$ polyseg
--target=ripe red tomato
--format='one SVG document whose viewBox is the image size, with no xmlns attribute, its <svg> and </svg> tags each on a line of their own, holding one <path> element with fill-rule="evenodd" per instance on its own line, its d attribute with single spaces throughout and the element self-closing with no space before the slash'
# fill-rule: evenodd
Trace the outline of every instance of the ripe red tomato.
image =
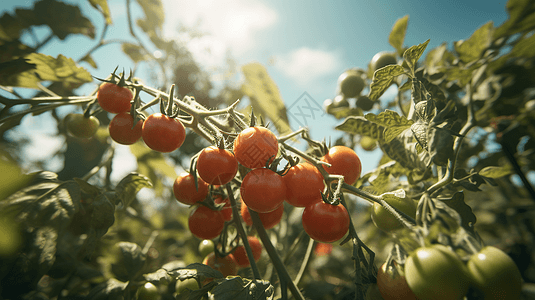
<svg viewBox="0 0 535 300">
<path fill-rule="evenodd" d="M 407 284 L 417 297 L 423 300 L 442 300 L 463 299 L 467 292 L 470 284 L 467 268 L 454 252 L 444 245 L 436 244 L 431 246 L 419 248 L 411 254 L 407 259 L 404 267 Z"/>
<path fill-rule="evenodd" d="M 238 266 L 243 268 L 245 267 L 249 267 L 250 263 L 247 257 L 246 251 L 244 245 L 239 245 L 233 253 L 235 259 Z M 255 237 L 249 235 L 248 240 L 249 245 L 250 245 L 254 260 L 257 261 L 260 259 L 263 249 L 261 242 Z"/>
<path fill-rule="evenodd" d="M 344 175 L 344 181 L 348 184 L 353 185 L 357 180 L 360 176 L 362 167 L 361 161 L 355 151 L 345 146 L 333 146 L 326 155 L 321 158 L 321 161 L 331 164 L 331 167 L 323 166 L 326 171 L 330 174 L 335 175 Z"/>
<path fill-rule="evenodd" d="M 327 243 L 334 242 L 342 238 L 348 231 L 350 222 L 348 212 L 342 204 L 334 205 L 329 204 L 322 201 L 319 201 L 306 207 L 303 212 L 302 217 L 302 225 L 306 233 L 313 239 L 319 242 Z"/>
<path fill-rule="evenodd" d="M 410 289 L 404 276 L 402 276 L 394 270 L 386 270 L 386 263 L 382 263 L 384 264 L 379 268 L 377 275 L 377 285 L 380 293 L 385 300 L 419 300 L 411 289 Z"/>
<path fill-rule="evenodd" d="M 476 254 L 471 257 L 467 264 L 471 280 L 474 286 L 484 293 L 484 299 L 493 300 L 502 299 L 506 300 L 513 299 L 521 299 L 522 281 L 522 276 L 515 262 L 503 251 L 495 247 L 489 246 L 483 248 Z"/>
<path fill-rule="evenodd" d="M 273 211 L 266 213 L 258 213 L 259 218 L 261 221 L 265 229 L 270 229 L 279 224 L 281 219 L 284 211 L 284 205 L 280 205 L 278 208 Z M 246 205 L 242 201 L 240 210 L 242 218 L 247 226 L 252 226 L 253 224 L 249 211 Z"/>
<path fill-rule="evenodd" d="M 215 238 L 220 235 L 224 227 L 225 222 L 222 215 L 220 211 L 215 211 L 204 205 L 198 205 L 190 214 L 188 220 L 189 229 L 193 235 L 201 239 L 211 239 Z"/>
<path fill-rule="evenodd" d="M 133 117 L 128 113 L 124 112 L 116 115 L 111 121 L 109 125 L 109 133 L 111 138 L 116 142 L 120 144 L 126 145 L 130 145 L 135 143 L 141 138 L 142 132 L 143 121 L 141 120 L 138 121 L 134 127 Z"/>
<path fill-rule="evenodd" d="M 233 216 L 231 204 L 229 199 L 227 198 L 223 199 L 221 196 L 217 196 L 214 200 L 214 203 L 217 204 L 226 203 L 220 211 L 225 221 L 231 221 L 233 218 Z"/>
<path fill-rule="evenodd" d="M 315 255 L 320 256 L 328 255 L 332 252 L 333 246 L 333 244 L 327 243 L 317 243 L 314 249 L 314 251 Z"/>
<path fill-rule="evenodd" d="M 306 207 L 319 197 L 324 188 L 324 182 L 323 177 L 316 167 L 309 163 L 305 162 L 291 167 L 283 177 L 287 188 L 286 202 L 296 207 Z"/>
<path fill-rule="evenodd" d="M 226 184 L 232 180 L 236 174 L 238 169 L 238 162 L 233 153 L 227 150 L 219 148 L 215 146 L 210 146 L 202 150 L 197 160 L 197 171 L 200 177 L 206 182 L 210 184 L 221 185 Z"/>
<path fill-rule="evenodd" d="M 98 102 L 102 109 L 108 112 L 113 113 L 119 113 L 126 112 L 130 111 L 131 105 L 131 101 L 133 98 L 133 94 L 129 89 L 125 87 L 121 87 L 113 83 L 103 83 L 99 88 L 97 95 Z"/>
<path fill-rule="evenodd" d="M 176 199 L 183 204 L 192 205 L 196 203 L 204 200 L 208 194 L 209 190 L 209 185 L 200 178 L 197 178 L 198 188 L 195 187 L 195 182 L 193 177 L 190 173 L 184 172 L 178 176 L 174 182 L 173 187 L 173 192 Z"/>
<path fill-rule="evenodd" d="M 203 264 L 207 265 L 220 272 L 226 277 L 229 276 L 237 276 L 238 269 L 235 258 L 234 258 L 233 254 L 229 254 L 224 257 L 215 256 L 215 253 L 211 253 L 203 260 Z"/>
<path fill-rule="evenodd" d="M 98 129 L 100 122 L 96 117 L 92 116 L 86 118 L 83 114 L 79 114 L 71 113 L 66 116 L 64 120 L 67 130 L 72 136 L 80 138 L 89 138 L 93 137 Z"/>
<path fill-rule="evenodd" d="M 241 198 L 248 207 L 253 210 L 260 213 L 266 213 L 274 210 L 282 204 L 286 197 L 286 186 L 282 177 L 270 169 L 261 168 L 251 170 L 243 179 L 240 189 Z"/>
<path fill-rule="evenodd" d="M 239 163 L 248 168 L 263 168 L 269 160 L 270 164 L 278 153 L 278 144 L 276 136 L 268 129 L 264 127 L 250 127 L 243 130 L 237 137 L 234 142 L 234 153 Z"/>
<path fill-rule="evenodd" d="M 149 148 L 161 152 L 171 152 L 179 148 L 185 140 L 185 128 L 179 120 L 166 116 L 160 113 L 155 113 L 146 118 L 143 124 L 142 131 L 142 138 Z"/>
</svg>

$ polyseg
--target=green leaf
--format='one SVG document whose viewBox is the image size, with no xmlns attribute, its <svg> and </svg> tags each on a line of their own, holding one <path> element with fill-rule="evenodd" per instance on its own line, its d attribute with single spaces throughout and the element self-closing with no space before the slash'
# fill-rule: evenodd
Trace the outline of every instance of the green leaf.
<svg viewBox="0 0 535 300">
<path fill-rule="evenodd" d="M 122 51 L 126 54 L 136 63 L 145 60 L 146 55 L 145 54 L 145 50 L 141 47 L 138 45 L 126 42 L 121 44 Z"/>
<path fill-rule="evenodd" d="M 122 281 L 126 281 L 133 280 L 138 273 L 144 266 L 146 258 L 142 251 L 141 247 L 135 243 L 127 242 L 118 242 L 114 247 L 115 263 L 111 264 L 111 269 L 118 279 Z"/>
<path fill-rule="evenodd" d="M 373 76 L 372 82 L 370 86 L 370 92 L 368 96 L 372 101 L 376 101 L 390 86 L 395 78 L 400 75 L 404 74 L 405 72 L 403 67 L 398 65 L 389 65 L 377 70 L 376 70 Z"/>
<path fill-rule="evenodd" d="M 466 63 L 471 62 L 480 58 L 483 51 L 490 45 L 492 41 L 492 37 L 494 29 L 492 20 L 488 22 L 479 28 L 472 34 L 470 38 L 465 41 L 461 41 L 454 44 L 455 51 L 459 54 L 459 58 Z"/>
<path fill-rule="evenodd" d="M 80 61 L 83 61 L 87 63 L 92 67 L 96 69 L 97 68 L 98 68 L 97 64 L 96 63 L 93 59 L 91 55 L 87 55 L 83 57 Z"/>
<path fill-rule="evenodd" d="M 370 113 L 366 115 L 366 119 L 379 125 L 385 127 L 383 138 L 384 143 L 388 143 L 402 132 L 411 126 L 415 122 L 404 117 L 399 115 L 397 112 L 388 109 L 376 115 Z"/>
<path fill-rule="evenodd" d="M 38 53 L 33 53 L 24 57 L 26 63 L 30 64 L 36 67 L 19 73 L 15 73 L 5 78 L 1 78 L 2 85 L 34 88 L 38 88 L 37 83 L 43 81 L 54 81 L 61 82 L 64 84 L 77 84 L 91 82 L 92 80 L 91 74 L 83 68 L 79 67 L 71 58 L 68 58 L 60 54 L 57 58 Z"/>
<path fill-rule="evenodd" d="M 527 32 L 533 30 L 535 27 L 535 3 L 530 0 L 509 0 L 506 5 L 507 10 L 509 17 L 504 23 L 495 30 L 493 38 L 496 39 L 507 36 L 510 36 L 522 32 Z"/>
<path fill-rule="evenodd" d="M 484 177 L 496 179 L 499 178 L 509 175 L 513 173 L 513 170 L 509 167 L 505 167 L 489 166 L 482 169 L 478 172 L 478 174 Z"/>
<path fill-rule="evenodd" d="M 535 35 L 532 35 L 528 37 L 520 40 L 514 45 L 512 51 L 506 56 L 511 57 L 534 57 L 535 55 Z"/>
<path fill-rule="evenodd" d="M 38 25 L 48 25 L 52 31 L 59 39 L 64 40 L 69 34 L 83 34 L 91 38 L 95 38 L 95 29 L 91 21 L 84 16 L 82 14 L 79 7 L 54 0 L 42 0 L 35 3 L 34 9 L 36 18 L 38 16 Z"/>
<path fill-rule="evenodd" d="M 227 279 L 215 287 L 212 291 L 215 299 L 227 300 L 240 299 L 249 300 L 264 299 L 269 300 L 273 299 L 274 293 L 274 288 L 268 281 L 258 280 L 253 281 L 246 278 L 235 277 L 233 278 Z"/>
<path fill-rule="evenodd" d="M 404 52 L 403 56 L 405 61 L 413 71 L 414 70 L 416 65 L 417 65 L 417 62 L 425 50 L 430 40 L 428 39 L 427 41 L 421 44 L 414 46 L 411 47 Z"/>
<path fill-rule="evenodd" d="M 107 0 L 89 0 L 90 4 L 95 8 L 99 10 L 105 18 L 107 24 L 111 26 L 112 22 L 110 11 L 108 5 Z"/>
<path fill-rule="evenodd" d="M 245 82 L 242 87 L 243 91 L 249 98 L 255 114 L 260 114 L 270 119 L 275 126 L 278 132 L 282 135 L 291 132 L 287 111 L 286 107 L 276 84 L 262 64 L 254 62 L 242 66 L 242 71 L 245 77 Z M 308 99 L 303 99 L 304 101 L 308 101 Z M 314 103 L 308 103 L 309 106 Z M 322 109 L 320 105 L 318 109 Z M 295 104 L 300 105 L 300 103 Z"/>
<path fill-rule="evenodd" d="M 397 20 L 392 29 L 389 36 L 388 40 L 390 44 L 391 45 L 396 49 L 400 56 L 401 55 L 403 54 L 403 43 L 405 38 L 409 17 L 408 15 L 405 16 Z"/>
<path fill-rule="evenodd" d="M 167 271 L 163 269 L 159 269 L 155 272 L 142 275 L 146 279 L 144 280 L 154 283 L 161 283 L 166 285 L 170 283 L 171 282 L 173 278 L 169 275 Z"/>
<path fill-rule="evenodd" d="M 150 32 L 148 31 L 157 32 L 161 30 L 165 20 L 165 14 L 163 6 L 161 0 L 137 0 L 138 3 L 141 7 L 145 15 L 145 19 L 138 19 L 138 21 L 143 21 L 144 27 L 145 32 Z"/>
<path fill-rule="evenodd" d="M 183 280 L 196 277 L 213 278 L 219 279 L 224 277 L 222 273 L 218 271 L 207 265 L 199 263 L 194 263 L 187 266 L 183 269 L 174 270 L 172 271 L 168 271 L 170 275 L 175 277 L 178 280 Z"/>
<path fill-rule="evenodd" d="M 95 286 L 85 298 L 89 300 L 96 300 L 119 299 L 123 298 L 124 292 L 129 283 L 119 281 L 115 278 L 111 278 L 106 281 L 96 286 Z"/>
<path fill-rule="evenodd" d="M 130 173 L 121 180 L 117 185 L 115 191 L 115 197 L 122 202 L 124 207 L 128 207 L 135 198 L 137 193 L 143 188 L 148 187 L 152 187 L 152 183 L 147 177 L 137 173 Z"/>
<path fill-rule="evenodd" d="M 464 198 L 464 192 L 456 192 L 451 199 L 441 199 L 443 203 L 444 203 L 449 207 L 455 210 L 459 215 L 461 219 L 461 226 L 470 232 L 474 232 L 474 226 L 477 220 L 477 219 L 470 206 L 465 203 Z"/>
<path fill-rule="evenodd" d="M 386 155 L 397 162 L 403 167 L 407 169 L 416 169 L 423 170 L 427 167 L 429 160 L 427 153 L 419 154 L 416 148 L 417 143 L 415 141 L 412 131 L 408 128 L 402 132 L 391 141 L 388 143 L 380 143 L 381 148 Z"/>
<path fill-rule="evenodd" d="M 385 128 L 377 124 L 372 122 L 361 116 L 356 117 L 349 117 L 344 120 L 341 124 L 335 127 L 335 129 L 347 132 L 353 134 L 371 137 L 377 140 L 382 139 L 382 135 Z"/>
</svg>

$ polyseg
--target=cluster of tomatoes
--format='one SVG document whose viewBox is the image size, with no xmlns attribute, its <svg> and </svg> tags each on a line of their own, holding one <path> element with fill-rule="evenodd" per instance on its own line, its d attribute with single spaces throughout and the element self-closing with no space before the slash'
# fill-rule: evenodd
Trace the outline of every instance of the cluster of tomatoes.
<svg viewBox="0 0 535 300">
<path fill-rule="evenodd" d="M 463 299 L 471 289 L 473 294 L 482 299 L 505 300 L 521 299 L 522 276 L 513 260 L 504 252 L 496 247 L 488 246 L 481 249 L 470 257 L 466 263 L 462 261 L 456 253 L 448 247 L 440 244 L 435 244 L 430 246 L 419 248 L 412 252 L 406 260 L 402 275 L 398 272 L 395 263 L 393 267 L 387 269 L 386 263 L 382 265 L 377 274 L 377 286 L 384 300 L 419 300 Z"/>
</svg>

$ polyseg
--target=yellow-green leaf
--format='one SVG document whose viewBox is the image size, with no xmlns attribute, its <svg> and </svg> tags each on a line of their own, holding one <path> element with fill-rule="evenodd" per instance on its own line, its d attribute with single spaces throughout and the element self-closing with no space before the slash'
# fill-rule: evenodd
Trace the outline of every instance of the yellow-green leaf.
<svg viewBox="0 0 535 300">
<path fill-rule="evenodd" d="M 409 66 L 412 70 L 416 66 L 417 62 L 425 50 L 430 40 L 428 39 L 427 41 L 421 44 L 413 46 L 406 50 L 403 55 L 405 61 Z"/>
<path fill-rule="evenodd" d="M 479 28 L 472 34 L 470 38 L 462 42 L 458 43 L 454 43 L 455 51 L 459 54 L 459 58 L 466 63 L 471 62 L 480 58 L 482 52 L 489 46 L 492 41 L 492 37 L 494 29 L 492 20 Z"/>
<path fill-rule="evenodd" d="M 399 65 L 389 65 L 375 71 L 370 88 L 370 92 L 368 96 L 372 101 L 376 101 L 390 86 L 395 78 L 405 72 L 403 67 Z"/>
<path fill-rule="evenodd" d="M 391 45 L 396 49 L 400 56 L 401 55 L 403 54 L 403 44 L 405 36 L 409 18 L 409 16 L 407 15 L 397 20 L 392 29 L 389 36 L 388 40 L 390 44 Z"/>
<path fill-rule="evenodd" d="M 90 4 L 101 12 L 105 18 L 107 24 L 111 26 L 112 22 L 110 11 L 108 5 L 107 0 L 89 0 Z"/>
<path fill-rule="evenodd" d="M 484 176 L 482 177 L 494 178 L 494 179 L 506 176 L 511 174 L 512 173 L 512 169 L 510 167 L 506 167 L 488 166 L 479 171 L 479 175 Z"/>
</svg>

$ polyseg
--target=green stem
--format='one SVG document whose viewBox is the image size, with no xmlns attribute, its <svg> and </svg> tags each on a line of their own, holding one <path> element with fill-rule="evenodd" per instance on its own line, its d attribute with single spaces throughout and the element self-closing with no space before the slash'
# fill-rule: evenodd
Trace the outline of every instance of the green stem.
<svg viewBox="0 0 535 300">
<path fill-rule="evenodd" d="M 316 244 L 314 240 L 310 238 L 308 243 L 307 250 L 299 271 L 294 281 L 294 285 L 298 285 L 312 257 L 312 252 L 314 248 L 315 243 Z"/>
</svg>

